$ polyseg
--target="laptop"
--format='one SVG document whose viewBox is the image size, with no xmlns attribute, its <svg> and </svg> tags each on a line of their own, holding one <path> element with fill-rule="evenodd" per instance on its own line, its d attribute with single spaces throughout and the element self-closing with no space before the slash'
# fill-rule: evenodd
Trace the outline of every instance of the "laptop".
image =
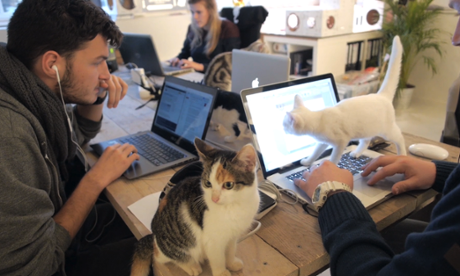
<svg viewBox="0 0 460 276">
<path fill-rule="evenodd" d="M 232 91 L 239 93 L 244 89 L 253 88 L 264 85 L 271 84 L 288 80 L 290 67 L 290 60 L 288 56 L 282 55 L 268 54 L 234 49 L 232 52 Z"/>
<path fill-rule="evenodd" d="M 159 101 L 150 131 L 146 131 L 91 145 L 97 155 L 101 155 L 106 148 L 114 144 L 122 144 L 128 142 L 136 147 L 140 156 L 140 160 L 134 162 L 123 175 L 127 178 L 132 179 L 163 170 L 199 159 L 194 144 L 195 137 L 204 140 L 207 132 L 214 104 L 217 94 L 218 89 L 194 83 L 170 76 L 166 76 L 162 89 L 162 96 Z"/>
<path fill-rule="evenodd" d="M 184 69 L 179 67 L 171 66 L 166 62 L 162 62 L 160 61 L 152 39 L 150 35 L 144 34 L 124 33 L 122 43 L 119 49 L 121 55 L 125 63 L 134 63 L 139 68 L 143 68 L 147 76 L 153 75 L 156 76 L 163 76 L 180 74 L 193 71 L 190 69 Z"/>
<path fill-rule="evenodd" d="M 332 74 L 325 74 L 256 88 L 243 90 L 241 96 L 249 124 L 253 132 L 253 143 L 259 154 L 259 159 L 264 177 L 267 181 L 272 183 L 280 189 L 289 189 L 283 192 L 294 198 L 296 193 L 300 202 L 314 211 L 311 200 L 306 193 L 295 185 L 293 179 L 302 177 L 302 173 L 308 168 L 300 164 L 300 160 L 312 154 L 317 142 L 312 136 L 297 136 L 285 133 L 283 127 L 283 119 L 286 113 L 292 110 L 295 95 L 300 94 L 304 100 L 304 104 L 311 110 L 318 110 L 336 105 L 339 100 L 335 83 Z M 394 183 L 403 179 L 403 174 L 398 174 L 378 182 L 375 186 L 368 186 L 366 183 L 373 174 L 367 177 L 362 177 L 360 173 L 363 165 L 382 154 L 375 151 L 367 150 L 358 158 L 350 157 L 349 152 L 356 148 L 355 144 L 347 147 L 338 166 L 348 168 L 354 175 L 354 193 L 368 209 L 385 200 L 391 196 L 391 188 Z M 321 159 L 314 162 L 314 164 L 319 163 Z"/>
</svg>

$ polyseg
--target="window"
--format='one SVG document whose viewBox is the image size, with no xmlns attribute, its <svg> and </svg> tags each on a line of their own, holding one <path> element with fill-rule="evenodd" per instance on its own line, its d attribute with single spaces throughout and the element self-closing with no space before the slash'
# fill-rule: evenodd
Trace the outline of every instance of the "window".
<svg viewBox="0 0 460 276">
<path fill-rule="evenodd" d="M 167 10 L 182 9 L 186 8 L 186 5 L 187 1 L 185 0 L 142 0 L 143 8 L 146 11 L 154 11 Z"/>
<path fill-rule="evenodd" d="M 17 6 L 21 1 L 22 0 L 0 0 L 1 3 L 0 8 L 0 26 L 7 26 L 10 17 L 11 17 L 15 10 Z"/>
</svg>

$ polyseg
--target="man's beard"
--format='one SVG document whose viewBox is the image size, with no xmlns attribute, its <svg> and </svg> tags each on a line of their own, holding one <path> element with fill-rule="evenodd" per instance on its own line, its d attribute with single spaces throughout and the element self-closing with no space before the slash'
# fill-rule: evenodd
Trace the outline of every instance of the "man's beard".
<svg viewBox="0 0 460 276">
<path fill-rule="evenodd" d="M 70 62 L 67 62 L 66 69 L 66 70 L 63 77 L 61 81 L 61 85 L 63 96 L 65 103 L 69 103 L 83 105 L 89 105 L 94 104 L 81 99 L 78 95 L 78 85 L 74 80 L 73 74 L 72 71 L 72 66 Z"/>
</svg>

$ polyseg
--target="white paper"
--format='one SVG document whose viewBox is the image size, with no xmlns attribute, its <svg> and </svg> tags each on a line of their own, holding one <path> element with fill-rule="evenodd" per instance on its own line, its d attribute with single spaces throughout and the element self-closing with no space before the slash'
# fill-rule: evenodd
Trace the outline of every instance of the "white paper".
<svg viewBox="0 0 460 276">
<path fill-rule="evenodd" d="M 159 199 L 161 192 L 157 192 L 144 197 L 127 207 L 133 214 L 137 219 L 139 219 L 145 227 L 151 231 L 151 223 L 152 219 L 158 208 L 159 203 Z"/>
</svg>

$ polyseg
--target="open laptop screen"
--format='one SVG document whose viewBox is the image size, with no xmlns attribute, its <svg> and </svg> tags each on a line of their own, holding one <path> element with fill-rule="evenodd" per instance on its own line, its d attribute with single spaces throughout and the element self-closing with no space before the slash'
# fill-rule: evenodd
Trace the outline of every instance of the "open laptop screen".
<svg viewBox="0 0 460 276">
<path fill-rule="evenodd" d="M 215 98 L 216 90 L 212 88 L 171 77 L 166 77 L 160 101 L 158 105 L 154 120 L 152 127 L 152 131 L 160 135 L 164 138 L 177 144 L 184 143 L 191 145 L 193 147 L 195 136 L 204 140 Z"/>
<path fill-rule="evenodd" d="M 283 120 L 287 112 L 293 109 L 295 95 L 298 94 L 303 98 L 305 106 L 313 111 L 319 110 L 333 106 L 338 102 L 338 98 L 334 81 L 331 74 L 312 77 L 266 86 L 259 89 L 253 89 L 243 90 L 242 95 L 249 121 L 252 121 L 253 129 L 255 131 L 254 140 L 258 149 L 262 156 L 261 160 L 265 173 L 271 174 L 271 172 L 295 162 L 310 155 L 313 151 L 315 147 L 316 141 L 313 137 L 307 136 L 298 136 L 285 133 L 283 127 Z"/>
</svg>

